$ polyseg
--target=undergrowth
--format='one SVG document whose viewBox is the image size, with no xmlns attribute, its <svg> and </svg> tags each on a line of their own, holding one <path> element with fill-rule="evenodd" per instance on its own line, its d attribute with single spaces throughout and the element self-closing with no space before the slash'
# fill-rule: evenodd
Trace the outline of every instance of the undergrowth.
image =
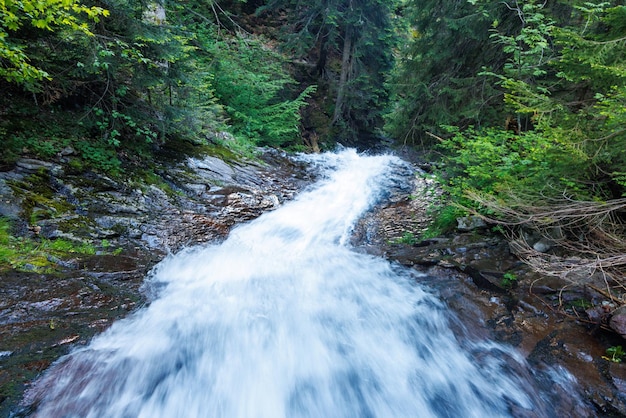
<svg viewBox="0 0 626 418">
<path fill-rule="evenodd" d="M 433 206 L 429 211 L 429 216 L 431 217 L 432 221 L 421 235 L 421 239 L 428 239 L 441 236 L 454 230 L 457 224 L 457 218 L 464 215 L 464 213 L 459 207 L 443 203 L 445 204 L 442 206 Z"/>
</svg>

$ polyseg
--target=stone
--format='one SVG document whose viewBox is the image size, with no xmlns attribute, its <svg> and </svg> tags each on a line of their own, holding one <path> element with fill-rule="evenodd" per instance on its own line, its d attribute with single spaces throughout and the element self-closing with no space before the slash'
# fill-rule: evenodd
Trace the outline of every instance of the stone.
<svg viewBox="0 0 626 418">
<path fill-rule="evenodd" d="M 140 214 L 142 211 L 142 209 L 134 205 L 113 202 L 109 202 L 108 208 L 107 209 L 109 213 L 116 214 Z"/>
<path fill-rule="evenodd" d="M 91 238 L 100 239 L 98 240 L 108 239 L 121 236 L 121 231 L 106 229 L 95 229 L 94 231 L 90 233 Z"/>
<path fill-rule="evenodd" d="M 461 217 L 457 218 L 457 228 L 459 231 L 466 232 L 486 227 L 487 225 L 483 219 L 478 216 L 473 215 L 471 216 Z"/>
<path fill-rule="evenodd" d="M 609 369 L 609 374 L 613 383 L 616 387 L 621 393 L 626 393 L 626 364 L 622 363 L 611 363 Z"/>
<path fill-rule="evenodd" d="M 552 249 L 553 245 L 551 241 L 545 238 L 541 238 L 541 239 L 533 244 L 533 249 L 538 252 L 543 253 L 544 253 Z"/>
<path fill-rule="evenodd" d="M 626 306 L 621 306 L 614 311 L 609 322 L 610 327 L 624 338 L 626 338 Z"/>
<path fill-rule="evenodd" d="M 72 269 L 76 269 L 78 268 L 78 264 L 75 260 L 71 260 L 67 261 L 59 259 L 59 258 L 52 255 L 47 255 L 47 259 L 51 262 L 56 264 L 62 267 Z"/>
<path fill-rule="evenodd" d="M 189 158 L 187 162 L 188 167 L 196 171 L 201 175 L 205 174 L 208 178 L 227 183 L 233 183 L 235 172 L 231 166 L 217 158 L 208 156 L 201 160 L 193 158 Z M 203 170 L 209 173 L 202 173 Z"/>
<path fill-rule="evenodd" d="M 69 156 L 75 154 L 75 150 L 70 146 L 67 146 L 59 152 L 59 155 L 64 156 Z"/>
<path fill-rule="evenodd" d="M 189 183 L 183 185 L 183 188 L 189 192 L 197 196 L 200 196 L 207 191 L 207 186 L 204 184 L 197 184 Z"/>
<path fill-rule="evenodd" d="M 17 218 L 22 210 L 19 200 L 15 196 L 12 190 L 8 185 L 4 179 L 0 179 L 0 216 L 11 218 Z"/>
<path fill-rule="evenodd" d="M 164 247 L 164 244 L 162 239 L 156 235 L 148 234 L 149 233 L 145 233 L 141 235 L 141 240 L 145 242 L 148 247 L 152 249 L 160 249 Z"/>
<path fill-rule="evenodd" d="M 56 170 L 61 166 L 36 160 L 24 159 L 10 171 L 0 171 L 0 215 L 12 218 L 12 233 L 16 236 L 32 236 L 28 221 L 23 218 L 22 201 L 8 185 L 12 181 L 22 181 L 33 173 L 44 170 L 48 173 L 50 190 L 54 200 L 68 202 L 50 219 L 39 219 L 40 237 L 50 239 L 61 238 L 95 246 L 97 255 L 72 259 L 50 255 L 49 261 L 63 268 L 50 275 L 33 264 L 25 264 L 18 270 L 3 271 L 0 286 L 0 341 L 7 344 L 0 348 L 0 360 L 10 360 L 16 367 L 0 370 L 0 417 L 7 408 L 17 407 L 18 397 L 2 398 L 7 384 L 23 388 L 34 369 L 28 363 L 31 359 L 60 354 L 59 350 L 48 348 L 86 343 L 95 331 L 102 331 L 116 318 L 123 317 L 151 292 L 149 284 L 144 292 L 139 290 L 149 269 L 169 253 L 191 245 L 224 239 L 236 222 L 251 219 L 275 207 L 315 179 L 305 164 L 297 164 L 283 155 L 269 151 L 273 164 L 223 162 L 212 157 L 198 158 L 198 167 L 194 168 L 185 160 L 176 163 L 155 161 L 159 169 L 158 173 L 168 187 L 159 188 L 161 181 L 149 186 L 135 180 L 108 177 L 91 171 L 80 172 Z M 67 162 L 78 152 L 65 149 L 55 160 Z M 50 326 L 50 318 L 56 321 L 54 331 Z M 228 205 L 228 198 L 234 199 L 233 206 Z"/>
<path fill-rule="evenodd" d="M 170 202 L 166 193 L 155 185 L 150 185 L 146 191 L 145 196 L 137 197 L 138 200 L 143 207 L 143 209 L 149 212 L 158 211 L 164 211 L 173 208 Z"/>
<path fill-rule="evenodd" d="M 40 170 L 40 169 L 44 169 L 48 170 L 53 168 L 54 164 L 34 159 L 24 158 L 16 162 L 16 166 L 22 171 L 25 171 L 30 173 L 34 173 Z"/>
<path fill-rule="evenodd" d="M 94 220 L 98 226 L 102 228 L 109 229 L 115 229 L 124 230 L 130 227 L 137 228 L 141 223 L 138 217 L 126 217 L 105 215 L 105 216 L 94 217 Z"/>
<path fill-rule="evenodd" d="M 219 140 L 231 142 L 235 141 L 235 137 L 229 132 L 223 131 L 219 132 L 218 132 L 215 134 L 215 138 Z"/>
<path fill-rule="evenodd" d="M 600 324 L 603 322 L 607 315 L 603 308 L 599 306 L 595 306 L 585 310 L 585 312 L 588 316 L 589 320 L 595 324 Z"/>
</svg>

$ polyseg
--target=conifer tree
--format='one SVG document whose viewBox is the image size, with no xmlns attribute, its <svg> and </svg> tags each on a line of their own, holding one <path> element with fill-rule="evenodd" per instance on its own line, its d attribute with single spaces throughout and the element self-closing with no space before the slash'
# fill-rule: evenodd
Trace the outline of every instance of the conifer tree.
<svg viewBox="0 0 626 418">
<path fill-rule="evenodd" d="M 388 92 L 385 86 L 385 77 L 393 63 L 394 35 L 392 17 L 396 2 L 381 0 L 319 0 L 308 2 L 297 0 L 273 0 L 260 11 L 272 10 L 276 13 L 284 12 L 289 23 L 285 36 L 285 47 L 295 57 L 312 61 L 313 77 L 320 86 L 320 95 L 326 94 L 332 102 L 327 111 L 328 119 L 332 134 L 341 141 L 353 143 L 373 137 L 377 128 L 381 127 L 383 114 L 388 98 Z"/>
<path fill-rule="evenodd" d="M 479 10 L 467 0 L 456 0 L 445 2 L 429 0 L 409 0 L 402 11 L 405 20 L 404 39 L 399 53 L 400 58 L 391 81 L 394 105 L 388 118 L 387 129 L 392 136 L 410 144 L 432 145 L 432 139 L 427 133 L 438 133 L 440 125 L 479 126 L 501 123 L 498 109 L 502 107 L 502 92 L 497 89 L 493 80 L 479 74 L 484 70 L 501 71 L 506 58 L 503 52 L 491 42 L 489 30 L 495 19 L 507 25 L 495 10 Z"/>
</svg>

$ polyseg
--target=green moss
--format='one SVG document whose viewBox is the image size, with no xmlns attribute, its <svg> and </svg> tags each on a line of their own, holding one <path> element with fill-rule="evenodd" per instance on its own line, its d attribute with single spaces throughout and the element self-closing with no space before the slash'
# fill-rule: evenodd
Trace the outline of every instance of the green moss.
<svg viewBox="0 0 626 418">
<path fill-rule="evenodd" d="M 92 244 L 85 242 L 77 242 L 69 240 L 63 239 L 57 239 L 53 240 L 46 240 L 45 242 L 44 249 L 53 254 L 58 255 L 75 254 L 88 255 L 92 255 L 96 253 L 96 249 Z"/>
<path fill-rule="evenodd" d="M 173 138 L 164 144 L 157 153 L 161 160 L 168 160 L 174 162 L 180 162 L 189 157 L 201 158 L 208 155 L 219 158 L 226 162 L 237 162 L 241 161 L 242 156 L 253 158 L 255 154 L 250 147 L 246 147 L 236 139 L 233 141 L 223 141 L 213 142 L 209 144 L 200 144 L 178 138 Z"/>
<path fill-rule="evenodd" d="M 0 217 L 0 269 L 12 269 L 24 271 L 51 272 L 60 269 L 58 260 L 69 259 L 77 256 L 92 255 L 96 253 L 96 249 L 92 244 L 84 242 L 77 242 L 65 239 L 60 239 L 50 240 L 36 237 L 32 238 L 16 237 L 11 234 L 11 221 L 5 217 Z"/>
<path fill-rule="evenodd" d="M 241 155 L 253 158 L 255 155 L 251 148 L 245 144 L 240 143 L 240 141 L 235 140 L 235 142 L 219 144 L 212 146 L 204 146 L 203 154 L 219 158 L 227 163 L 231 161 L 236 162 L 241 160 Z"/>
<path fill-rule="evenodd" d="M 85 171 L 86 170 L 86 166 L 85 162 L 80 159 L 76 158 L 71 158 L 67 164 L 66 168 L 66 172 L 69 174 L 79 174 Z"/>
<path fill-rule="evenodd" d="M 60 230 L 80 236 L 91 227 L 94 225 L 94 221 L 86 216 L 73 215 L 62 220 L 58 221 L 57 225 Z"/>
<path fill-rule="evenodd" d="M 22 216 L 32 225 L 41 220 L 55 218 L 64 213 L 75 210 L 74 206 L 63 199 L 56 197 L 51 185 L 51 178 L 48 172 L 44 168 L 38 172 L 26 177 L 21 181 L 13 181 L 7 182 L 16 196 L 22 200 Z"/>
<path fill-rule="evenodd" d="M 153 170 L 137 170 L 134 172 L 133 181 L 136 182 L 144 191 L 148 185 L 153 185 L 166 193 L 170 197 L 172 197 L 180 194 L 181 193 L 175 190 L 157 173 Z"/>
</svg>

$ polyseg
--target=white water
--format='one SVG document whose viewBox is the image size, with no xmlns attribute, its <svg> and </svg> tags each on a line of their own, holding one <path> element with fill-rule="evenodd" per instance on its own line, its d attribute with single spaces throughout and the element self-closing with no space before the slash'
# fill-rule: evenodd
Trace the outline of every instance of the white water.
<svg viewBox="0 0 626 418">
<path fill-rule="evenodd" d="M 415 283 L 415 274 L 377 258 L 353 252 L 347 244 L 353 224 L 379 197 L 399 160 L 389 156 L 363 157 L 351 151 L 314 158 L 329 169 L 328 178 L 296 200 L 233 231 L 224 244 L 190 249 L 163 261 L 148 280 L 156 298 L 148 307 L 117 323 L 87 346 L 60 361 L 40 384 L 37 417 L 209 417 L 213 418 L 350 417 L 486 417 L 509 416 L 511 408 L 529 412 L 535 408 L 524 384 L 506 364 L 519 361 L 511 352 L 495 344 L 472 343 L 481 355 L 469 354 L 454 336 L 442 302 Z"/>
</svg>

